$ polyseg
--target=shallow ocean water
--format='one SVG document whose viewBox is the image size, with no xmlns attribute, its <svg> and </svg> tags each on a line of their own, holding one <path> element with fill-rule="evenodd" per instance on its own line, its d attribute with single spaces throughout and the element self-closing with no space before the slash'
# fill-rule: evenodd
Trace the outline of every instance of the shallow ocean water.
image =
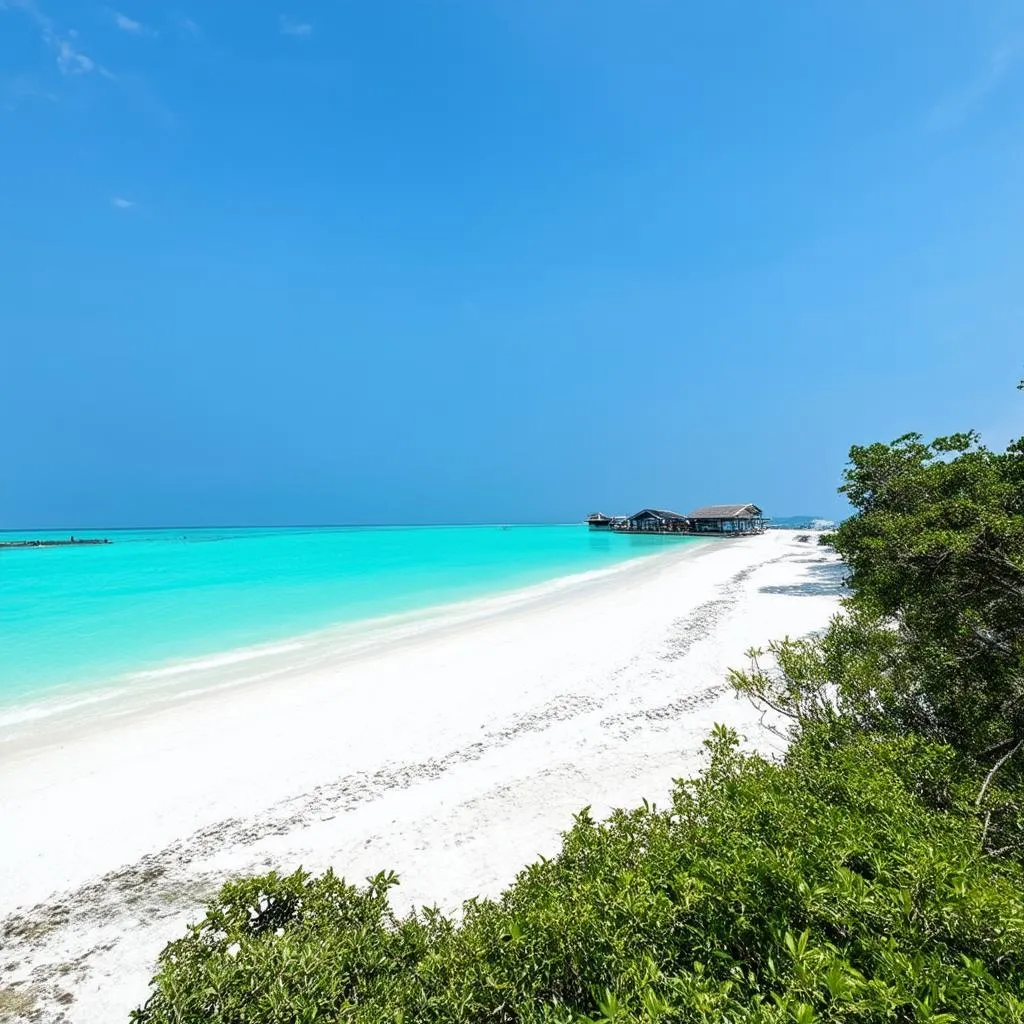
<svg viewBox="0 0 1024 1024">
<path fill-rule="evenodd" d="M 318 629 L 491 595 L 614 564 L 692 542 L 686 538 L 614 535 L 575 525 L 507 526 L 269 528 L 82 532 L 76 537 L 109 536 L 110 545 L 0 550 L 0 706 L 44 698 L 137 673 L 157 671 L 178 661 L 276 641 Z M 6 533 L 0 540 L 68 537 L 51 533 Z"/>
</svg>

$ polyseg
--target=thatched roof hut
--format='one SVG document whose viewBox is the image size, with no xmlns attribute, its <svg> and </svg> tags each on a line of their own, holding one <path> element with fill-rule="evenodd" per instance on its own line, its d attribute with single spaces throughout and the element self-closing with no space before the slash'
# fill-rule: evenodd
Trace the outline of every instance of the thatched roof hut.
<svg viewBox="0 0 1024 1024">
<path fill-rule="evenodd" d="M 688 515 L 692 532 L 699 533 L 729 533 L 738 532 L 743 533 L 763 531 L 765 522 L 764 513 L 760 507 L 752 503 L 703 506 Z"/>
</svg>

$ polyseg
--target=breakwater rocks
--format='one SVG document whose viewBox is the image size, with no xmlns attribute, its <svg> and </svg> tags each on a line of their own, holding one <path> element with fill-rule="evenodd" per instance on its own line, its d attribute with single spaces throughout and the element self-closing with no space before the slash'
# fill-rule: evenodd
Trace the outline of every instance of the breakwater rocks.
<svg viewBox="0 0 1024 1024">
<path fill-rule="evenodd" d="M 21 548 L 42 548 L 76 546 L 90 546 L 111 544 L 111 540 L 104 538 L 97 538 L 79 539 L 72 536 L 68 539 L 42 540 L 37 539 L 25 540 L 0 541 L 0 549 Z"/>
</svg>

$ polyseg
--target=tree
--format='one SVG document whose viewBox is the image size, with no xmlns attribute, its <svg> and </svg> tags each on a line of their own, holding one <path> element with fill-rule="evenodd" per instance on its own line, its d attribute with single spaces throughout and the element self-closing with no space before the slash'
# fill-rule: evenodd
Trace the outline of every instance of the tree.
<svg viewBox="0 0 1024 1024">
<path fill-rule="evenodd" d="M 849 569 L 845 612 L 820 640 L 772 645 L 776 671 L 764 672 L 756 658 L 749 672 L 733 672 L 733 684 L 744 693 L 786 715 L 798 725 L 844 721 L 849 727 L 892 734 L 910 730 L 953 747 L 988 767 L 1024 743 L 1024 438 L 1001 452 L 989 451 L 971 431 L 924 443 L 918 434 L 906 434 L 891 443 L 852 447 L 841 491 L 857 511 L 822 541 L 841 553 Z"/>
<path fill-rule="evenodd" d="M 903 699 L 892 711 L 907 724 L 980 759 L 998 757 L 1024 740 L 1024 458 L 1024 438 L 1002 452 L 988 451 L 972 431 L 923 443 L 919 434 L 908 434 L 887 445 L 853 446 L 841 490 L 857 511 L 825 540 L 842 555 L 850 570 L 848 607 L 878 627 L 895 630 L 899 640 L 886 664 L 890 693 Z"/>
</svg>

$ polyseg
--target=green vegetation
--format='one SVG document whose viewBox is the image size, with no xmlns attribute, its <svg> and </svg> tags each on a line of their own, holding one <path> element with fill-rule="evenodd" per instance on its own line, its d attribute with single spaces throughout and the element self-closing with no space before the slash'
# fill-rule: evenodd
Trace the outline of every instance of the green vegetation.
<svg viewBox="0 0 1024 1024">
<path fill-rule="evenodd" d="M 889 720 L 981 758 L 1012 749 L 1024 736 L 1024 439 L 1000 454 L 980 447 L 974 434 L 962 434 L 925 444 L 914 434 L 887 445 L 853 448 L 843 490 L 859 513 L 843 523 L 830 540 L 851 569 L 851 608 L 860 613 L 862 628 L 896 629 L 899 634 L 884 663 L 891 680 L 874 716 L 880 726 Z"/>
<path fill-rule="evenodd" d="M 558 857 L 528 866 L 500 900 L 470 900 L 459 924 L 430 909 L 398 921 L 387 906 L 394 875 L 381 874 L 359 889 L 334 876 L 272 875 L 227 884 L 199 924 L 164 950 L 149 1002 L 132 1016 L 135 1024 L 308 1024 L 315 1022 L 546 1022 L 696 1022 L 742 1024 L 837 1022 L 1024 1022 L 1024 506 L 1024 441 L 997 454 L 966 433 L 924 444 L 917 435 L 853 450 L 843 489 L 856 511 L 828 540 L 850 566 L 851 591 L 845 612 L 820 639 L 778 643 L 732 677 L 737 690 L 788 718 L 791 743 L 782 764 L 739 753 L 736 734 L 719 726 L 708 741 L 709 766 L 699 778 L 677 783 L 670 808 L 646 806 L 596 824 L 585 811 L 578 815 Z"/>
<path fill-rule="evenodd" d="M 136 1021 L 253 1024 L 324 1021 L 536 1022 L 631 1021 L 771 1022 L 854 1021 L 1024 1021 L 1024 874 L 1019 865 L 978 856 L 979 829 L 970 808 L 972 780 L 959 777 L 954 753 L 914 738 L 884 741 L 863 736 L 837 747 L 817 737 L 797 743 L 784 766 L 737 754 L 734 735 L 720 728 L 710 742 L 711 766 L 699 780 L 678 786 L 671 809 L 642 808 L 597 826 L 584 811 L 566 837 L 560 857 L 525 869 L 502 900 L 470 903 L 460 928 L 434 912 L 395 922 L 387 908 L 387 875 L 358 891 L 334 877 L 272 876 L 227 885 L 199 928 L 164 951 L 156 993 Z"/>
<path fill-rule="evenodd" d="M 763 672 L 755 651 L 751 671 L 732 673 L 737 690 L 791 718 L 795 736 L 812 724 L 828 727 L 833 734 L 912 735 L 951 747 L 979 780 L 975 805 L 984 818 L 985 851 L 1019 857 L 1024 849 L 1024 571 L 1024 438 L 998 453 L 986 449 L 969 432 L 923 444 L 918 435 L 907 435 L 890 444 L 853 448 L 842 489 L 857 512 L 824 540 L 842 554 L 850 571 L 847 614 L 836 619 L 824 637 L 812 642 L 785 642 L 771 646 L 775 671 Z"/>
</svg>

